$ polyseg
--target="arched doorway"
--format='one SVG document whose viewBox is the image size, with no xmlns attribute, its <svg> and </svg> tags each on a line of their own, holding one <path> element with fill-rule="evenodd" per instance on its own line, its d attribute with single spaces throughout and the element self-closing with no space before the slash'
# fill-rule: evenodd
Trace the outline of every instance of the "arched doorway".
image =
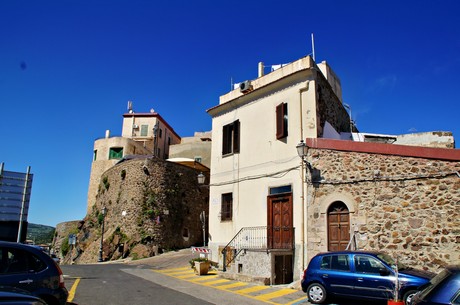
<svg viewBox="0 0 460 305">
<path fill-rule="evenodd" d="M 349 211 L 347 207 L 343 202 L 339 201 L 334 201 L 330 206 L 327 212 L 328 228 L 328 251 L 338 251 L 346 249 L 350 239 L 350 226 Z"/>
</svg>

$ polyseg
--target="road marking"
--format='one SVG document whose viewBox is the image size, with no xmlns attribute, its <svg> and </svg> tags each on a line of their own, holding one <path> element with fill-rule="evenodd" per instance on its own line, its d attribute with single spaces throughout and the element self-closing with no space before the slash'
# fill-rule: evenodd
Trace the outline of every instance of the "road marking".
<svg viewBox="0 0 460 305">
<path fill-rule="evenodd" d="M 279 298 L 298 292 L 297 290 L 284 288 L 276 291 L 266 292 L 264 291 L 274 287 L 263 285 L 247 286 L 251 284 L 244 282 L 231 282 L 231 280 L 225 279 L 218 279 L 219 275 L 214 271 L 210 271 L 207 275 L 199 276 L 189 267 L 183 267 L 185 268 L 163 269 L 159 270 L 151 269 L 151 271 L 159 273 L 179 279 L 201 285 L 237 294 L 249 298 L 273 305 L 295 305 L 308 304 L 308 298 L 304 297 L 292 300 L 288 303 L 279 303 L 272 300 L 273 299 Z"/>
<path fill-rule="evenodd" d="M 217 288 L 225 290 L 234 288 L 243 286 L 247 286 L 248 285 L 247 283 L 239 282 L 234 282 L 236 283 L 232 283 L 227 285 L 220 285 L 215 287 Z"/>
<path fill-rule="evenodd" d="M 292 289 L 280 289 L 280 290 L 273 292 L 260 295 L 255 297 L 256 299 L 265 300 L 273 299 L 275 298 L 284 296 L 290 294 L 295 293 L 296 291 Z"/>
<path fill-rule="evenodd" d="M 76 290 L 78 285 L 80 281 L 80 277 L 77 277 L 69 292 L 67 300 L 67 302 L 72 302 L 75 296 Z"/>
<path fill-rule="evenodd" d="M 203 284 L 208 285 L 210 286 L 222 283 L 227 283 L 230 281 L 226 279 L 218 279 L 218 280 L 207 282 Z"/>
<path fill-rule="evenodd" d="M 267 286 L 255 286 L 251 287 L 238 290 L 234 290 L 235 293 L 242 294 L 248 294 L 254 292 L 256 292 L 268 289 L 269 288 L 271 288 Z"/>
</svg>

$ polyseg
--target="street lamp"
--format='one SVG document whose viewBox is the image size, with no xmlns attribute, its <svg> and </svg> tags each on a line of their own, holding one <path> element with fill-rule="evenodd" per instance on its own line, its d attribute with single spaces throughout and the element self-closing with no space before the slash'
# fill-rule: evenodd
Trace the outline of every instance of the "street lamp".
<svg viewBox="0 0 460 305">
<path fill-rule="evenodd" d="M 98 262 L 102 262 L 103 260 L 103 241 L 104 227 L 105 217 L 106 209 L 104 206 L 101 211 L 102 217 L 102 223 L 101 238 L 99 251 L 99 255 Z"/>
<path fill-rule="evenodd" d="M 199 185 L 203 185 L 205 182 L 206 177 L 205 176 L 201 171 L 197 176 L 198 182 Z"/>
<path fill-rule="evenodd" d="M 302 139 L 296 146 L 297 152 L 299 157 L 303 159 L 305 156 L 305 149 L 306 145 L 304 141 Z"/>
</svg>

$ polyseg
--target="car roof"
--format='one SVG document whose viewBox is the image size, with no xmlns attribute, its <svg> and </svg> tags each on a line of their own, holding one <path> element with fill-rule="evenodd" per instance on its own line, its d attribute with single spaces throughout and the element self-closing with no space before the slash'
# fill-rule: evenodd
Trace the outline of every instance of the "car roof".
<svg viewBox="0 0 460 305">
<path fill-rule="evenodd" d="M 47 256 L 46 254 L 40 247 L 27 244 L 18 243 L 16 242 L 0 241 L 0 246 L 3 247 L 8 247 L 12 248 L 21 249 L 32 252 L 42 257 Z"/>
<path fill-rule="evenodd" d="M 386 254 L 386 252 L 380 251 L 362 250 L 346 250 L 342 251 L 335 251 L 321 252 L 314 256 L 317 256 L 328 255 L 333 254 L 366 254 L 375 255 L 382 254 Z"/>
</svg>

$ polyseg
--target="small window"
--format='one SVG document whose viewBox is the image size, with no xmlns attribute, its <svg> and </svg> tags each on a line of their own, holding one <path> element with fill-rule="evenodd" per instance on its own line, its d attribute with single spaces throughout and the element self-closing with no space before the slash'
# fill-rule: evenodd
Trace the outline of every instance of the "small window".
<svg viewBox="0 0 460 305">
<path fill-rule="evenodd" d="M 141 125 L 141 131 L 140 136 L 148 136 L 148 125 Z"/>
<path fill-rule="evenodd" d="M 194 156 L 194 161 L 200 163 L 202 162 L 202 158 L 199 156 L 195 157 Z"/>
<path fill-rule="evenodd" d="M 239 153 L 240 151 L 240 137 L 239 132 L 240 128 L 240 124 L 239 120 L 237 120 L 232 123 L 224 126 L 223 127 L 223 139 L 222 154 L 225 155 L 235 153 Z"/>
<path fill-rule="evenodd" d="M 284 138 L 288 136 L 288 112 L 287 103 L 280 103 L 276 108 L 276 139 L 280 139 Z"/>
<path fill-rule="evenodd" d="M 123 155 L 123 148 L 121 147 L 111 147 L 109 151 L 109 159 L 122 159 Z"/>
<path fill-rule="evenodd" d="M 290 185 L 285 185 L 287 186 L 274 187 L 269 189 L 269 194 L 271 195 L 287 193 L 291 193 L 292 191 L 292 186 Z"/>
<path fill-rule="evenodd" d="M 162 138 L 162 129 L 159 129 L 159 138 Z"/>
<path fill-rule="evenodd" d="M 97 157 L 97 150 L 94 150 L 93 153 L 93 161 L 96 161 Z"/>
<path fill-rule="evenodd" d="M 221 221 L 227 221 L 232 220 L 232 212 L 233 204 L 232 193 L 225 193 L 227 194 L 222 194 L 221 213 Z"/>
</svg>

